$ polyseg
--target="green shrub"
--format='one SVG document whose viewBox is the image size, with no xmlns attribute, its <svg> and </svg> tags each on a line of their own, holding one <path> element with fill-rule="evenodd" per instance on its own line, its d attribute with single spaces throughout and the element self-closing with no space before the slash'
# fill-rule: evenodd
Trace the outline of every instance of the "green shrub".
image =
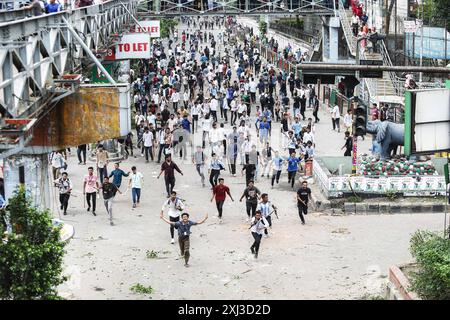
<svg viewBox="0 0 450 320">
<path fill-rule="evenodd" d="M 130 289 L 132 292 L 142 294 L 151 294 L 155 291 L 154 290 L 151 286 L 146 287 L 143 285 L 139 283 L 133 285 Z"/>
<path fill-rule="evenodd" d="M 267 32 L 267 23 L 264 21 L 260 21 L 259 24 L 259 29 L 262 35 L 265 35 Z"/>
<path fill-rule="evenodd" d="M 450 240 L 436 233 L 425 231 L 417 231 L 411 239 L 411 245 L 410 247 L 411 253 L 416 260 L 419 266 L 419 271 L 415 272 L 411 272 L 411 289 L 417 293 L 422 299 L 441 300 L 450 300 Z"/>
<path fill-rule="evenodd" d="M 49 211 L 40 211 L 31 204 L 30 198 L 26 196 L 24 188 L 20 187 L 10 199 L 8 209 L 0 211 L 0 235 L 5 235 L 6 227 L 5 221 L 9 220 L 12 230 L 0 243 L 0 299 L 7 300 L 35 300 L 60 299 L 57 293 L 57 287 L 67 279 L 62 276 L 64 249 L 65 243 L 60 241 L 60 229 L 53 227 Z"/>
</svg>

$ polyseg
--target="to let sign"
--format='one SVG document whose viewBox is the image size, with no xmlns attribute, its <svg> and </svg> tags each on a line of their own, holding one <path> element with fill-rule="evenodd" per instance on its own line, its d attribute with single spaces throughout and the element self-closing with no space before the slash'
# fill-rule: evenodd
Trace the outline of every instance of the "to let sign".
<svg viewBox="0 0 450 320">
<path fill-rule="evenodd" d="M 121 41 L 116 45 L 115 52 L 115 57 L 117 60 L 124 59 L 150 59 L 151 55 L 150 50 L 150 35 L 141 33 L 136 33 L 130 34 L 123 35 Z"/>
<path fill-rule="evenodd" d="M 152 20 L 148 21 L 139 21 L 139 25 L 135 25 L 135 32 L 144 33 L 149 33 L 151 38 L 159 38 L 160 36 L 160 21 L 158 20 Z"/>
</svg>

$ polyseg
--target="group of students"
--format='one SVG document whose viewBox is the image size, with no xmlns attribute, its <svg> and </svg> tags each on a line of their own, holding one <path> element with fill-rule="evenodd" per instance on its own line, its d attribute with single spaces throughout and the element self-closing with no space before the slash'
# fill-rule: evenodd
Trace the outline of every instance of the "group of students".
<svg viewBox="0 0 450 320">
<path fill-rule="evenodd" d="M 178 229 L 180 250 L 188 267 L 190 227 L 198 223 L 190 221 L 182 200 L 178 198 L 175 189 L 175 173 L 184 174 L 173 160 L 179 153 L 180 159 L 187 159 L 187 147 L 196 145 L 196 151 L 192 153 L 192 162 L 201 179 L 201 184 L 205 186 L 205 170 L 207 161 L 212 194 L 211 201 L 215 201 L 220 224 L 223 217 L 223 209 L 227 194 L 234 201 L 229 188 L 220 173 L 228 168 L 232 177 L 236 177 L 237 165 L 241 165 L 247 186 L 239 201 L 245 198 L 247 218 L 254 241 L 250 250 L 257 258 L 262 237 L 272 225 L 272 213 L 277 214 L 276 207 L 269 202 L 267 193 L 261 193 L 254 184 L 260 176 L 271 178 L 271 186 L 279 182 L 285 164 L 287 168 L 289 185 L 293 188 L 298 180 L 296 176 L 302 162 L 313 160 L 315 154 L 314 125 L 319 119 L 314 122 L 310 117 L 305 125 L 299 121 L 305 121 L 304 98 L 313 109 L 316 104 L 314 88 L 304 86 L 292 75 L 276 74 L 274 67 L 262 61 L 255 45 L 247 41 L 237 47 L 231 56 L 232 49 L 226 46 L 226 38 L 231 39 L 234 22 L 226 19 L 227 31 L 222 35 L 218 45 L 224 45 L 223 50 L 214 50 L 214 32 L 205 40 L 198 31 L 181 31 L 180 43 L 172 40 L 167 47 L 162 41 L 154 40 L 151 47 L 152 59 L 140 61 L 137 68 L 131 75 L 134 105 L 136 113 L 136 139 L 132 133 L 118 140 L 132 156 L 135 145 L 147 162 L 153 161 L 161 165 L 159 177 L 163 174 L 168 198 L 164 203 L 161 218 L 170 224 L 171 243 L 174 243 L 175 229 Z M 139 205 L 144 176 L 133 165 L 131 172 L 124 172 L 116 163 L 114 170 L 108 175 L 107 168 L 109 161 L 106 151 L 99 145 L 96 155 L 98 177 L 94 173 L 94 168 L 90 167 L 84 179 L 83 192 L 86 196 L 87 210 L 96 215 L 96 194 L 101 191 L 112 226 L 113 222 L 112 207 L 116 193 L 126 194 L 131 188 L 133 208 Z M 303 224 L 311 193 L 305 181 L 297 192 L 297 200 L 300 219 Z M 272 149 L 273 124 L 279 121 L 281 125 L 282 144 L 279 150 Z M 293 121 L 290 105 L 285 98 L 288 94 L 287 87 L 291 88 L 291 94 L 294 98 Z M 201 143 L 195 144 L 196 122 L 200 122 Z M 57 183 L 62 191 L 68 178 L 66 172 Z M 123 176 L 129 179 L 128 187 L 124 192 L 120 190 Z M 231 113 L 231 128 L 226 129 L 228 109 Z M 60 203 L 67 210 L 68 196 L 63 196 Z M 276 105 L 280 106 L 282 116 L 274 118 Z M 251 132 L 253 124 L 256 129 L 257 142 L 253 140 Z M 258 89 L 261 107 L 253 109 L 257 103 Z M 164 218 L 164 209 L 168 209 L 169 219 Z M 203 22 L 203 26 L 212 27 L 214 23 Z M 259 85 L 256 79 L 260 75 Z M 199 224 L 207 220 L 206 216 Z"/>
</svg>

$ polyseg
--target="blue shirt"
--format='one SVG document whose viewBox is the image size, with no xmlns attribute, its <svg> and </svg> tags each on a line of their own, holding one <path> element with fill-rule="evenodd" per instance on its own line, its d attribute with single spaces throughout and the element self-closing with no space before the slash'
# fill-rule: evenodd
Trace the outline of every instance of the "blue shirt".
<svg viewBox="0 0 450 320">
<path fill-rule="evenodd" d="M 49 3 L 45 6 L 45 9 L 47 13 L 52 13 L 60 11 L 61 7 L 60 9 L 60 4 L 56 3 L 53 4 Z"/>
<path fill-rule="evenodd" d="M 298 164 L 301 160 L 302 159 L 298 158 L 289 157 L 287 161 L 288 161 L 288 171 L 290 172 L 299 170 L 298 169 Z"/>
<path fill-rule="evenodd" d="M 176 221 L 174 225 L 178 230 L 178 235 L 181 236 L 188 236 L 191 234 L 190 230 L 191 226 L 198 224 L 196 223 L 198 222 L 189 221 L 185 224 L 184 225 L 182 221 Z"/>
<path fill-rule="evenodd" d="M 182 128 L 189 132 L 190 132 L 190 123 L 188 119 L 184 118 L 181 122 Z"/>
<path fill-rule="evenodd" d="M 117 186 L 121 185 L 122 180 L 122 176 L 128 177 L 129 174 L 125 173 L 122 169 L 119 168 L 114 170 L 110 173 L 109 177 L 112 177 L 113 175 L 113 183 L 116 187 Z"/>
<path fill-rule="evenodd" d="M 297 135 L 301 132 L 302 128 L 302 124 L 299 122 L 300 123 L 296 123 L 292 124 L 292 128 L 294 129 L 296 135 Z"/>
<path fill-rule="evenodd" d="M 270 126 L 271 125 L 267 122 L 260 121 L 259 124 L 259 129 L 262 130 L 269 130 Z"/>
<path fill-rule="evenodd" d="M 210 169 L 215 170 L 221 170 L 223 167 L 223 165 L 221 161 L 217 159 L 215 160 L 211 160 Z"/>
</svg>

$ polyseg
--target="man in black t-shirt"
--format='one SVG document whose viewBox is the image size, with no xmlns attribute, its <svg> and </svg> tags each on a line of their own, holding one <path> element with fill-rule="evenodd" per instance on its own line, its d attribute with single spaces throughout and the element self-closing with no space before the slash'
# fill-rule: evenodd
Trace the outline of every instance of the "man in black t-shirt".
<svg viewBox="0 0 450 320">
<path fill-rule="evenodd" d="M 254 181 L 250 180 L 248 184 L 248 186 L 244 191 L 239 201 L 241 202 L 244 197 L 246 198 L 246 208 L 247 216 L 248 216 L 246 221 L 248 222 L 250 218 L 250 212 L 252 213 L 252 217 L 255 216 L 258 203 L 259 197 L 261 193 L 259 189 L 254 186 Z"/>
<path fill-rule="evenodd" d="M 105 207 L 109 216 L 111 226 L 114 225 L 112 219 L 113 219 L 112 210 L 112 206 L 115 194 L 118 192 L 122 194 L 120 190 L 113 184 L 109 182 L 109 178 L 105 175 L 104 180 L 104 181 L 101 187 Z"/>
<path fill-rule="evenodd" d="M 302 185 L 298 190 L 297 193 L 297 203 L 299 216 L 302 222 L 302 224 L 305 224 L 305 220 L 303 214 L 307 215 L 308 207 L 308 200 L 311 199 L 311 189 L 307 187 L 307 182 L 303 180 Z"/>
<path fill-rule="evenodd" d="M 345 133 L 345 137 L 346 141 L 344 145 L 341 149 L 341 150 L 345 148 L 346 150 L 344 154 L 344 156 L 351 156 L 351 154 L 353 147 L 353 139 L 350 135 L 349 131 L 346 131 Z"/>
</svg>

